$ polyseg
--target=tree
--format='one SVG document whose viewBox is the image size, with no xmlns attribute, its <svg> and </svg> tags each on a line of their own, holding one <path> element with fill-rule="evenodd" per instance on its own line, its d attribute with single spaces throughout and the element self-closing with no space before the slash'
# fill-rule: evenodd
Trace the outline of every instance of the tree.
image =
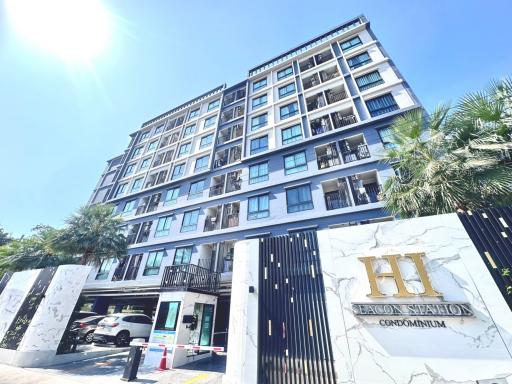
<svg viewBox="0 0 512 384">
<path fill-rule="evenodd" d="M 121 218 L 113 214 L 112 206 L 108 205 L 95 205 L 80 208 L 77 213 L 68 218 L 65 226 L 54 240 L 54 244 L 61 250 L 74 255 L 80 255 L 80 262 L 83 264 L 92 264 L 99 265 L 104 258 L 109 257 L 120 257 L 126 255 L 127 249 L 127 242 L 122 230 L 121 226 L 123 222 Z"/>
<path fill-rule="evenodd" d="M 453 110 L 447 105 L 440 106 L 428 116 L 421 110 L 415 110 L 397 118 L 390 127 L 391 143 L 383 160 L 392 165 L 397 175 L 389 178 L 384 183 L 383 194 L 386 206 L 391 213 L 399 215 L 403 218 L 453 212 L 457 209 L 473 209 L 483 207 L 498 206 L 512 203 L 512 164 L 511 160 L 512 146 L 512 79 L 507 79 L 497 82 L 492 82 L 488 89 L 483 92 L 472 93 L 462 98 Z"/>
<path fill-rule="evenodd" d="M 7 244 L 8 242 L 12 240 L 11 236 L 6 232 L 5 231 L 1 226 L 0 229 L 0 246 Z"/>
</svg>

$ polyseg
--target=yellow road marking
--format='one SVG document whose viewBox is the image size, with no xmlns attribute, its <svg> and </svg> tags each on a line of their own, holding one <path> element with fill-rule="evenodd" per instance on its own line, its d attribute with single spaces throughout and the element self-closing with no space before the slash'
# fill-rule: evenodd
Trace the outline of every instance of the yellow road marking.
<svg viewBox="0 0 512 384">
<path fill-rule="evenodd" d="M 198 381 L 206 378 L 211 374 L 205 373 L 203 374 L 201 374 L 185 382 L 185 384 L 190 384 L 198 382 Z"/>
</svg>

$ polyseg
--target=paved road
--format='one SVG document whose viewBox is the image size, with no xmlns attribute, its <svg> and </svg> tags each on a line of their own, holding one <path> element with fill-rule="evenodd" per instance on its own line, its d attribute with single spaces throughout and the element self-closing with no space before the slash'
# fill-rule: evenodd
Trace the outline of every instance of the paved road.
<svg viewBox="0 0 512 384">
<path fill-rule="evenodd" d="M 123 372 L 127 353 L 122 353 L 107 358 L 103 357 L 54 366 L 46 369 L 38 368 L 18 368 L 0 364 L 0 384 L 119 384 L 124 382 L 120 380 Z M 218 357 L 209 361 L 202 361 L 190 364 L 186 368 L 160 372 L 143 367 L 139 371 L 137 383 L 154 384 L 221 384 L 225 361 L 224 357 Z"/>
</svg>

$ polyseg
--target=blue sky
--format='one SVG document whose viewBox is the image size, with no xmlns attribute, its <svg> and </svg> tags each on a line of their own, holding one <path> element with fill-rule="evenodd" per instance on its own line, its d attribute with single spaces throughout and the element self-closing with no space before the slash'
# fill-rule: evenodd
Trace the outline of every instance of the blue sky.
<svg viewBox="0 0 512 384">
<path fill-rule="evenodd" d="M 498 78 L 512 73 L 512 49 L 510 45 L 510 17 L 512 6 L 511 0 L 481 1 L 411 0 L 375 1 L 349 0 L 303 2 L 291 1 L 148 1 L 102 1 L 110 14 L 112 31 L 107 50 L 88 65 L 67 63 L 55 55 L 33 46 L 16 33 L 8 19 L 4 7 L 0 7 L 0 144 L 0 225 L 10 232 L 20 236 L 39 223 L 61 226 L 65 217 L 87 201 L 108 159 L 122 152 L 128 143 L 128 134 L 139 128 L 141 123 L 201 93 L 223 83 L 233 84 L 244 79 L 248 69 L 359 14 L 364 14 L 370 19 L 373 30 L 404 76 L 427 109 L 431 109 L 441 101 L 455 100 L 464 93 L 484 87 L 491 78 Z"/>
</svg>

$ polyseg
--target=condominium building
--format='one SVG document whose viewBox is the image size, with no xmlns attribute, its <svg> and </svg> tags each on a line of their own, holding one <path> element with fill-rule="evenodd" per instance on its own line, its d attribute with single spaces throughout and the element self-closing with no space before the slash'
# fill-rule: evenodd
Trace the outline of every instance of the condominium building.
<svg viewBox="0 0 512 384">
<path fill-rule="evenodd" d="M 214 339 L 216 346 L 225 344 L 229 309 L 234 243 L 240 240 L 394 219 L 384 209 L 380 196 L 381 186 L 394 170 L 379 159 L 388 144 L 389 126 L 396 116 L 421 105 L 374 34 L 367 19 L 360 16 L 250 69 L 246 79 L 235 85 L 221 85 L 146 122 L 130 135 L 130 143 L 123 153 L 109 160 L 88 204 L 109 203 L 125 222 L 124 229 L 130 245 L 127 258 L 107 259 L 89 277 L 84 290 L 93 310 L 101 313 L 136 309 L 153 315 L 161 290 L 167 288 L 197 289 L 218 294 Z"/>
</svg>

